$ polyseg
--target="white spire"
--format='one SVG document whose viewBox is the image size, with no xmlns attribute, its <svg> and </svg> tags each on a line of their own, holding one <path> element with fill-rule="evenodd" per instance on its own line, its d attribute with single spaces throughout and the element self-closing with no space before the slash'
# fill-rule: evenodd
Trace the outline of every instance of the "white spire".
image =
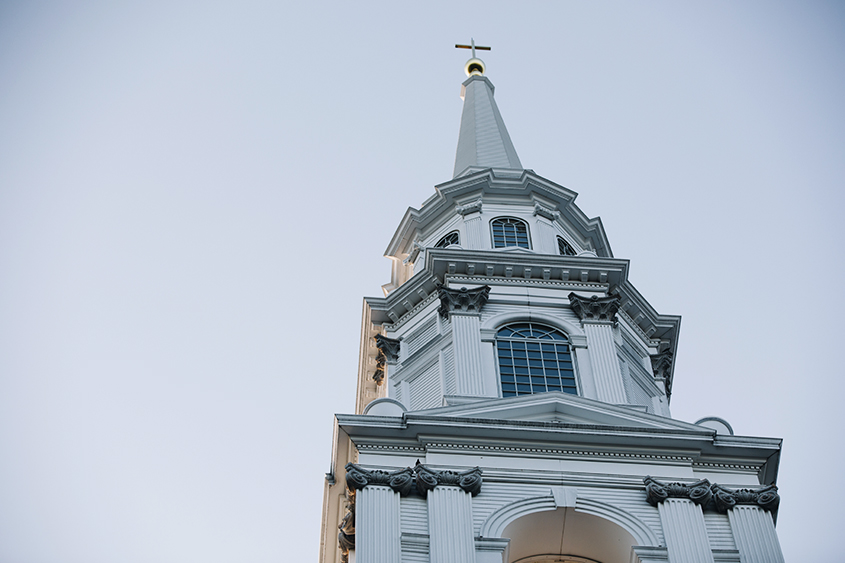
<svg viewBox="0 0 845 563">
<path fill-rule="evenodd" d="M 484 69 L 483 62 L 473 57 L 466 65 L 466 70 L 470 77 L 463 83 L 461 96 L 464 102 L 453 177 L 459 176 L 469 168 L 500 168 L 523 169 L 494 99 L 494 85 L 483 75 Z"/>
</svg>

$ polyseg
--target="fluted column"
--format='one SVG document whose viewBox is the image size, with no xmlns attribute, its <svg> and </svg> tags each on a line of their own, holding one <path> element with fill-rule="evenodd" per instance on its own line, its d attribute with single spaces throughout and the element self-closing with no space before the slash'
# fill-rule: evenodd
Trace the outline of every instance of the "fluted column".
<svg viewBox="0 0 845 563">
<path fill-rule="evenodd" d="M 356 504 L 356 563 L 396 563 L 401 559 L 400 529 L 400 513 L 399 494 L 388 486 L 378 485 L 371 485 L 358 492 Z"/>
<path fill-rule="evenodd" d="M 784 559 L 775 529 L 772 513 L 778 507 L 780 498 L 775 485 L 770 485 L 757 489 L 732 489 L 714 484 L 713 489 L 716 508 L 723 513 L 727 513 L 736 544 L 743 563 L 783 563 Z"/>
<path fill-rule="evenodd" d="M 784 563 L 784 558 L 779 543 L 771 514 L 758 507 L 739 505 L 728 511 L 728 516 L 736 544 L 741 556 L 743 563 Z"/>
<path fill-rule="evenodd" d="M 711 499 L 710 482 L 703 480 L 690 484 L 678 483 L 662 483 L 648 477 L 644 480 L 646 487 L 647 501 L 658 509 L 664 533 L 670 563 L 714 563 L 705 524 L 702 508 Z"/>
<path fill-rule="evenodd" d="M 618 360 L 612 326 L 616 323 L 616 314 L 619 308 L 619 299 L 615 297 L 599 297 L 594 295 L 590 298 L 582 297 L 570 292 L 569 297 L 572 310 L 581 320 L 586 336 L 597 399 L 612 404 L 627 404 L 627 399 Z"/>
<path fill-rule="evenodd" d="M 666 500 L 658 505 L 658 509 L 669 554 L 669 561 L 673 563 L 713 563 L 714 559 L 709 544 L 702 508 L 689 500 L 672 498 Z"/>
<path fill-rule="evenodd" d="M 482 201 L 479 199 L 476 201 L 457 207 L 457 212 L 463 216 L 465 229 L 465 240 L 462 245 L 465 249 L 486 249 L 490 247 L 485 236 L 485 231 L 481 215 Z"/>
<path fill-rule="evenodd" d="M 430 563 L 473 563 L 475 559 L 475 550 L 472 526 L 472 517 L 471 496 L 457 486 L 440 486 L 428 493 L 428 505 L 430 544 Z"/>
<path fill-rule="evenodd" d="M 350 512 L 344 519 L 339 537 L 339 546 L 342 552 L 342 561 L 347 561 L 350 550 L 355 549 L 355 563 L 397 563 L 401 558 L 400 503 L 399 496 L 406 496 L 413 486 L 413 471 L 409 468 L 393 472 L 374 470 L 367 470 L 355 464 L 349 463 L 346 467 L 347 496 L 350 500 Z M 349 522 L 350 517 L 354 519 L 354 524 Z"/>
<path fill-rule="evenodd" d="M 482 484 L 481 471 L 478 467 L 463 472 L 437 471 L 418 463 L 416 467 L 416 476 L 417 489 L 421 492 L 425 491 L 428 507 L 430 543 L 430 563 L 475 563 L 476 559 L 472 515 L 472 497 L 479 492 Z"/>
<path fill-rule="evenodd" d="M 459 395 L 484 396 L 483 363 L 480 321 L 480 310 L 486 302 L 490 289 L 488 285 L 470 290 L 466 288 L 457 289 L 440 288 L 441 305 L 440 310 L 441 315 L 450 319 L 452 326 L 452 333 L 455 357 L 455 372 L 457 392 Z"/>
</svg>

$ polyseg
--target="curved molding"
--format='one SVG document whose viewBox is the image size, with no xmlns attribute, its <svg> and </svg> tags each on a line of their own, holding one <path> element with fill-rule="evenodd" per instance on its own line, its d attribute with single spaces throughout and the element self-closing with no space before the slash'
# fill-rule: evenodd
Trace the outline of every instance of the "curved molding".
<svg viewBox="0 0 845 563">
<path fill-rule="evenodd" d="M 501 537 L 504 530 L 511 522 L 523 516 L 538 512 L 555 510 L 557 506 L 554 498 L 551 494 L 544 496 L 527 498 L 513 502 L 502 507 L 495 511 L 485 520 L 480 529 L 480 537 Z"/>
<path fill-rule="evenodd" d="M 620 526 L 632 535 L 637 545 L 648 546 L 659 546 L 659 540 L 654 531 L 637 517 L 612 505 L 592 499 L 586 499 L 579 497 L 576 502 L 574 509 L 578 512 L 602 518 Z M 516 501 L 506 505 L 493 512 L 482 525 L 480 531 L 480 537 L 501 537 L 506 527 L 512 522 L 521 517 L 538 512 L 554 510 L 559 507 L 552 494 L 546 496 L 532 497 Z"/>
<path fill-rule="evenodd" d="M 572 323 L 562 318 L 545 313 L 532 311 L 527 313 L 525 310 L 516 310 L 497 314 L 490 317 L 482 322 L 481 329 L 489 329 L 496 330 L 502 326 L 511 322 L 520 321 L 535 321 L 545 323 L 560 329 L 570 336 L 585 336 L 583 329 L 578 325 Z"/>
<path fill-rule="evenodd" d="M 403 403 L 395 399 L 384 397 L 371 401 L 365 408 L 363 414 L 370 414 L 370 411 L 374 409 L 378 411 L 378 413 L 372 413 L 387 416 L 401 416 L 407 410 Z M 397 408 L 400 409 L 400 412 L 395 412 Z M 393 414 L 385 414 L 385 412 L 390 413 L 395 413 Z"/>
<path fill-rule="evenodd" d="M 659 546 L 659 539 L 653 530 L 641 520 L 632 514 L 612 505 L 599 501 L 591 499 L 584 499 L 579 497 L 576 503 L 575 511 L 603 518 L 612 522 L 618 525 L 630 533 L 634 538 L 636 544 L 642 546 Z"/>
</svg>

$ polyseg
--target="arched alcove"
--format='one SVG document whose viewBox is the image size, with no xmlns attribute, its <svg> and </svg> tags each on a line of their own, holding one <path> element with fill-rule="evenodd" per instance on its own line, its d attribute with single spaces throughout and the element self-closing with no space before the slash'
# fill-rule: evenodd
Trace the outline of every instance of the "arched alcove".
<svg viewBox="0 0 845 563">
<path fill-rule="evenodd" d="M 510 539 L 506 563 L 562 562 L 571 563 L 589 561 L 600 563 L 630 563 L 632 547 L 639 544 L 634 537 L 621 526 L 601 517 L 577 511 L 571 507 L 528 514 L 512 521 L 503 530 L 502 537 Z"/>
</svg>

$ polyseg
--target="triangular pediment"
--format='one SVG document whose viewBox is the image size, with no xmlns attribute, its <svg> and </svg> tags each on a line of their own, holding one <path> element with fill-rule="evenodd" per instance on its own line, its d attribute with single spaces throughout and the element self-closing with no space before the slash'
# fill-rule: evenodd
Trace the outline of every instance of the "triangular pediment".
<svg viewBox="0 0 845 563">
<path fill-rule="evenodd" d="M 427 416 L 436 416 L 514 421 L 549 422 L 565 425 L 583 425 L 649 429 L 701 431 L 706 429 L 693 424 L 643 412 L 634 406 L 622 405 L 613 405 L 594 400 L 558 392 L 553 392 L 515 397 L 477 400 L 463 404 L 419 411 Z"/>
</svg>

